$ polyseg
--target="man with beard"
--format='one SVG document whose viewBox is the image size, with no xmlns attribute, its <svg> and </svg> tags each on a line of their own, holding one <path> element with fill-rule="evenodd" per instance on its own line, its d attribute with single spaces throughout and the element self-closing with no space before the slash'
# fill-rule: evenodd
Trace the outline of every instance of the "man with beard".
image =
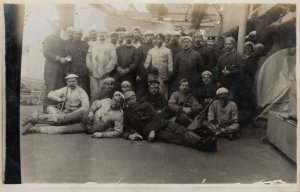
<svg viewBox="0 0 300 192">
<path fill-rule="evenodd" d="M 197 52 L 195 51 L 191 48 L 192 44 L 192 38 L 188 36 L 184 36 L 182 39 L 182 44 L 183 50 L 179 52 L 178 53 L 175 58 L 174 65 L 174 75 L 177 79 L 176 78 L 176 82 L 179 82 L 179 80 L 184 78 L 188 79 L 191 92 L 194 96 L 196 94 L 196 90 L 199 79 L 199 73 L 200 75 L 203 70 L 204 66 L 201 55 Z"/>
<path fill-rule="evenodd" d="M 142 45 L 141 38 L 141 29 L 138 27 L 134 27 L 133 26 L 132 31 L 133 36 L 132 45 L 137 49 Z"/>
<path fill-rule="evenodd" d="M 113 31 L 113 32 L 110 33 L 110 43 L 115 47 L 117 47 L 118 35 L 118 33 Z"/>
<path fill-rule="evenodd" d="M 89 95 L 90 90 L 89 85 L 89 75 L 88 70 L 86 64 L 86 57 L 89 46 L 86 42 L 82 41 L 81 40 L 83 31 L 80 29 L 74 29 L 73 37 L 73 41 L 66 46 L 66 50 L 68 57 L 69 55 L 71 60 L 68 65 L 67 72 L 77 74 L 79 77 L 79 83 L 78 81 L 79 86 L 85 90 L 88 95 Z"/>
<path fill-rule="evenodd" d="M 231 100 L 237 101 L 237 97 L 236 99 L 237 93 L 236 93 L 240 79 L 240 72 L 242 68 L 242 58 L 240 54 L 236 52 L 236 43 L 233 37 L 227 37 L 225 40 L 225 53 L 221 55 L 218 61 L 216 68 L 217 82 L 223 86 L 228 88 L 230 90 L 230 94 L 229 96 Z"/>
<path fill-rule="evenodd" d="M 136 82 L 137 84 L 136 95 L 138 99 L 145 95 L 146 91 L 147 83 L 147 72 L 144 67 L 144 64 L 149 50 L 155 46 L 153 44 L 154 32 L 150 30 L 146 30 L 144 36 L 145 34 L 144 39 L 145 43 L 142 44 L 137 50 L 137 71 Z"/>
<path fill-rule="evenodd" d="M 198 52 L 202 57 L 203 63 L 206 64 L 208 60 L 207 52 L 207 50 L 208 52 L 207 47 L 206 47 L 201 44 L 203 41 L 203 36 L 200 31 L 196 31 L 192 36 L 192 49 Z"/>
<path fill-rule="evenodd" d="M 157 68 L 159 72 L 160 92 L 162 94 L 167 98 L 168 98 L 168 88 L 167 84 L 169 80 L 173 74 L 173 62 L 171 50 L 167 48 L 163 45 L 165 40 L 165 36 L 160 33 L 155 36 L 155 43 L 156 43 L 155 47 L 149 50 L 148 53 L 147 57 L 144 64 L 145 69 L 152 68 Z"/>
<path fill-rule="evenodd" d="M 173 113 L 172 117 L 173 116 L 175 116 L 175 122 L 177 122 L 185 126 L 189 125 L 200 111 L 202 107 L 196 99 L 189 92 L 189 83 L 187 79 L 181 79 L 179 83 L 179 91 L 172 93 L 168 102 L 169 104 L 169 108 Z"/>
<path fill-rule="evenodd" d="M 78 76 L 74 74 L 70 74 L 65 77 L 67 82 L 67 86 L 57 90 L 49 92 L 48 97 L 50 99 L 60 103 L 62 103 L 62 108 L 61 106 L 59 110 L 57 107 L 51 106 L 47 107 L 47 114 L 40 114 L 34 115 L 25 119 L 22 125 L 24 127 L 23 134 L 26 134 L 27 132 L 31 132 L 32 126 L 38 123 L 54 125 L 61 125 L 73 123 L 77 123 L 81 122 L 84 114 L 88 111 L 89 105 L 89 101 L 88 97 L 86 93 L 78 84 Z"/>
<path fill-rule="evenodd" d="M 158 141 L 182 145 L 205 151 L 214 152 L 217 148 L 217 141 L 215 137 L 210 134 L 210 133 L 201 137 L 196 134 L 173 122 L 160 118 L 151 105 L 147 102 L 142 102 L 136 103 L 135 93 L 131 91 L 127 91 L 125 95 L 125 100 L 127 108 L 124 109 L 124 130 L 123 137 L 127 139 L 133 140 L 137 140 L 148 139 L 149 142 Z"/>
<path fill-rule="evenodd" d="M 75 28 L 71 26 L 66 29 L 67 35 L 68 37 L 66 41 L 65 39 L 66 45 L 67 45 L 73 42 L 73 40 L 75 29 Z"/>
<path fill-rule="evenodd" d="M 100 90 L 102 86 L 103 80 L 105 78 L 109 76 L 109 74 L 114 68 L 117 62 L 117 58 L 116 49 L 112 44 L 106 42 L 106 35 L 107 35 L 106 31 L 100 31 L 99 34 L 99 40 L 94 43 L 93 42 L 89 48 L 88 53 L 86 59 L 87 67 L 89 71 L 90 81 L 91 98 L 91 102 L 97 100 L 100 94 Z"/>
<path fill-rule="evenodd" d="M 216 100 L 210 105 L 208 113 L 208 125 L 210 129 L 217 133 L 217 135 L 231 139 L 235 139 L 237 137 L 237 133 L 239 129 L 238 118 L 238 111 L 237 106 L 234 102 L 230 101 L 228 95 L 228 91 L 226 88 L 222 87 L 217 90 L 216 94 L 219 98 Z"/>
<path fill-rule="evenodd" d="M 161 94 L 159 92 L 159 81 L 155 79 L 152 79 L 148 84 L 148 90 L 147 94 L 140 99 L 139 102 L 147 102 L 151 104 L 154 109 L 159 115 L 161 118 L 168 119 L 169 116 L 168 111 L 168 102 L 166 98 Z"/>
<path fill-rule="evenodd" d="M 58 22 L 55 22 L 53 28 L 54 26 L 54 34 L 51 35 L 46 38 L 43 44 L 43 54 L 46 60 L 45 62 L 44 73 L 44 78 L 46 89 L 45 91 L 44 104 L 43 112 L 46 113 L 46 106 L 49 105 L 54 105 L 57 103 L 46 98 L 49 92 L 60 88 L 64 86 L 65 84 L 64 78 L 65 76 L 65 70 L 67 62 L 66 56 L 65 46 L 65 42 L 60 36 L 60 34 L 62 30 L 62 24 Z"/>
<path fill-rule="evenodd" d="M 209 104 L 215 96 L 216 90 L 217 90 L 217 86 L 215 84 L 212 80 L 212 73 L 209 71 L 204 71 L 201 76 L 202 77 L 202 81 L 199 87 L 198 86 L 197 95 L 197 99 L 203 107 Z"/>
<path fill-rule="evenodd" d="M 132 85 L 135 85 L 135 77 L 137 65 L 137 52 L 136 48 L 132 45 L 133 35 L 132 33 L 126 33 L 124 37 L 125 37 L 125 44 L 118 47 L 117 48 L 117 61 L 115 78 L 117 87 L 117 90 L 120 90 L 120 86 L 121 82 L 126 80 L 127 81 L 131 82 Z"/>
</svg>

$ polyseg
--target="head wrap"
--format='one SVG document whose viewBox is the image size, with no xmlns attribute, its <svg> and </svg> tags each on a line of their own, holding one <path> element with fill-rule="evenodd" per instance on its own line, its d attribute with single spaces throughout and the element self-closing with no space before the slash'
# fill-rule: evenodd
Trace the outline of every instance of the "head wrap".
<svg viewBox="0 0 300 192">
<path fill-rule="evenodd" d="M 75 74 L 68 74 L 65 78 L 66 80 L 70 78 L 77 78 L 78 80 L 78 76 Z"/>
<path fill-rule="evenodd" d="M 110 82 L 115 82 L 115 79 L 111 77 L 108 77 L 104 79 L 103 82 L 103 83 Z"/>
<path fill-rule="evenodd" d="M 229 41 L 233 44 L 236 45 L 236 42 L 234 38 L 232 37 L 227 37 L 226 39 L 225 37 L 225 42 L 228 41 Z"/>
<path fill-rule="evenodd" d="M 225 93 L 229 93 L 228 89 L 224 88 L 226 87 L 222 87 L 220 88 L 216 91 L 216 95 L 224 94 Z"/>
<path fill-rule="evenodd" d="M 135 92 L 133 91 L 127 91 L 124 95 L 125 99 L 127 99 L 131 97 L 131 96 L 135 96 Z"/>
<path fill-rule="evenodd" d="M 116 97 L 116 96 L 120 96 L 124 102 L 125 98 L 124 96 L 121 92 L 117 91 L 116 91 L 113 96 Z"/>
<path fill-rule="evenodd" d="M 202 76 L 206 75 L 212 76 L 212 73 L 209 71 L 205 71 L 203 72 L 202 72 L 201 76 L 204 77 Z"/>
<path fill-rule="evenodd" d="M 253 52 L 255 50 L 255 46 L 254 43 L 253 43 L 249 41 L 247 41 L 244 45 L 244 47 L 249 46 L 247 45 L 251 46 Z"/>
<path fill-rule="evenodd" d="M 183 40 L 187 39 L 191 41 L 192 43 L 192 38 L 189 36 L 183 36 L 181 39 L 182 43 L 183 41 Z"/>
</svg>

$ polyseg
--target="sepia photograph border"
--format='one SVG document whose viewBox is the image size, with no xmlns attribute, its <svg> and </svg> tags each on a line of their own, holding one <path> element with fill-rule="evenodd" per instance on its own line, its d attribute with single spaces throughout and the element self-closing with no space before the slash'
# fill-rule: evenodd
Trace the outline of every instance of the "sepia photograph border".
<svg viewBox="0 0 300 192">
<path fill-rule="evenodd" d="M 14 90 L 14 93 L 19 93 L 19 90 L 15 90 L 15 84 L 8 82 L 7 76 L 13 78 L 13 74 L 7 74 L 13 72 L 15 70 L 9 70 L 5 59 L 8 50 L 5 50 L 6 44 L 15 43 L 5 37 L 5 22 L 7 22 L 4 17 L 4 4 L 23 4 L 49 2 L 45 0 L 5 0 L 1 2 L 1 7 L 0 11 L 1 17 L 0 24 L 2 28 L 0 42 L 2 46 L 0 47 L 2 64 L 0 70 L 2 81 L 0 86 L 1 94 L 0 112 L 2 128 L 0 132 L 1 140 L 0 146 L 1 148 L 1 160 L 2 166 L 0 166 L 2 183 L 0 189 L 7 192 L 14 191 L 37 191 L 41 192 L 52 191 L 101 191 L 105 192 L 118 191 L 165 191 L 163 192 L 172 191 L 212 191 L 237 192 L 241 191 L 276 192 L 286 191 L 291 192 L 298 192 L 300 188 L 299 185 L 299 170 L 297 165 L 297 184 L 279 184 L 273 185 L 251 184 L 4 184 L 5 174 L 5 161 L 7 158 L 7 137 L 6 139 L 8 125 L 7 122 L 7 118 L 12 118 L 7 116 L 7 106 L 12 103 L 14 98 L 10 98 L 12 101 L 7 101 L 9 90 Z M 184 1 L 174 0 L 167 0 L 162 3 L 211 3 L 209 4 L 219 3 L 232 3 L 236 4 L 257 3 L 270 3 L 274 4 L 279 3 L 289 3 L 296 4 L 297 10 L 296 23 L 297 37 L 299 37 L 299 19 L 300 13 L 299 9 L 300 2 L 296 0 L 277 1 L 273 0 L 256 1 L 226 0 L 221 1 L 195 0 Z M 297 96 L 297 118 L 300 114 L 299 103 L 300 88 L 299 84 L 299 74 L 300 70 L 299 63 L 300 54 L 298 50 L 299 48 L 300 42 L 299 38 L 296 38 L 297 60 L 296 66 Z M 52 3 L 78 4 L 82 3 L 86 4 L 91 3 L 109 3 L 113 1 L 123 1 L 121 0 L 80 0 L 53 0 Z M 140 0 L 146 3 L 161 3 L 163 1 L 153 0 Z M 297 150 L 297 164 L 299 163 L 299 150 Z M 299 124 L 297 124 L 297 136 L 299 136 Z M 138 2 L 139 0 L 130 0 L 129 2 Z M 299 139 L 297 139 L 297 148 L 299 145 Z M 20 147 L 16 146 L 15 148 L 20 150 Z M 18 74 L 22 74 L 20 70 Z M 14 102 L 19 103 L 19 100 Z M 16 119 L 20 117 L 13 117 Z"/>
</svg>

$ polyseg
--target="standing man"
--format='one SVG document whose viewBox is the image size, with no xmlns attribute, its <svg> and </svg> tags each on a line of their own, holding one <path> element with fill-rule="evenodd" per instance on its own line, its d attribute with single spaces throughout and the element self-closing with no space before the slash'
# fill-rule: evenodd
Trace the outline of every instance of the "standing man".
<svg viewBox="0 0 300 192">
<path fill-rule="evenodd" d="M 73 39 L 74 33 L 75 28 L 71 26 L 66 29 L 67 35 L 68 36 L 66 42 L 65 40 L 67 46 L 68 44 L 72 43 Z"/>
<path fill-rule="evenodd" d="M 142 45 L 141 38 L 141 28 L 137 27 L 133 27 L 132 30 L 133 38 L 132 45 L 137 49 Z"/>
<path fill-rule="evenodd" d="M 216 67 L 217 76 L 217 80 L 218 84 L 228 88 L 230 91 L 230 96 L 229 94 L 230 99 L 235 101 L 236 102 L 237 97 L 236 99 L 237 94 L 236 92 L 239 84 L 240 82 L 240 74 L 242 67 L 242 57 L 236 50 L 236 43 L 233 37 L 227 37 L 225 40 L 225 54 L 221 55 L 218 61 L 218 63 Z"/>
<path fill-rule="evenodd" d="M 176 82 L 179 82 L 180 79 L 184 78 L 188 79 L 191 92 L 194 96 L 196 94 L 196 90 L 199 80 L 199 74 L 203 73 L 204 68 L 204 64 L 201 55 L 197 52 L 195 51 L 191 48 L 192 44 L 192 38 L 188 36 L 184 36 L 182 39 L 182 44 L 183 50 L 179 52 L 178 53 L 175 58 L 174 65 L 174 76 L 177 77 Z"/>
<path fill-rule="evenodd" d="M 97 41 L 90 46 L 88 52 L 86 60 L 87 62 L 87 67 L 89 71 L 90 80 L 91 98 L 91 102 L 97 100 L 100 93 L 100 91 L 102 84 L 103 79 L 104 79 L 109 76 L 109 74 L 114 68 L 117 62 L 117 56 L 115 47 L 112 44 L 106 43 L 106 38 L 105 33 L 99 33 L 99 41 Z"/>
<path fill-rule="evenodd" d="M 126 80 L 130 82 L 134 87 L 135 85 L 136 74 L 137 58 L 137 52 L 136 48 L 132 45 L 133 36 L 134 35 L 130 33 L 126 33 L 124 37 L 125 37 L 125 45 L 118 46 L 116 51 L 117 53 L 117 73 L 115 76 L 116 83 L 117 87 L 117 90 L 120 90 L 120 85 L 122 81 Z"/>
<path fill-rule="evenodd" d="M 137 53 L 137 73 L 136 80 L 137 84 L 136 95 L 138 99 L 145 95 L 146 91 L 147 83 L 147 72 L 144 67 L 144 64 L 149 50 L 154 47 L 153 43 L 154 33 L 152 30 L 149 30 L 145 31 L 145 43 L 144 43 L 138 48 Z"/>
<path fill-rule="evenodd" d="M 171 50 L 167 48 L 163 45 L 165 40 L 165 36 L 160 33 L 155 36 L 155 43 L 156 43 L 155 47 L 149 50 L 148 53 L 146 60 L 144 64 L 145 69 L 147 69 L 150 67 L 154 68 L 153 67 L 158 69 L 159 73 L 160 89 L 160 93 L 164 95 L 167 99 L 168 97 L 168 88 L 167 84 L 169 79 L 173 74 L 173 62 Z"/>
<path fill-rule="evenodd" d="M 215 36 L 211 36 L 207 37 L 207 62 L 205 66 L 205 70 L 211 71 L 214 72 L 215 70 L 216 65 L 218 61 L 218 58 L 216 54 L 217 49 L 216 47 L 215 40 Z"/>
<path fill-rule="evenodd" d="M 79 86 L 83 88 L 87 93 L 89 96 L 90 94 L 89 79 L 89 74 L 88 69 L 86 63 L 86 57 L 89 47 L 89 45 L 85 42 L 81 40 L 83 33 L 84 32 L 80 29 L 74 29 L 73 37 L 73 41 L 66 46 L 66 51 L 68 56 L 70 56 L 71 60 L 71 61 L 68 65 L 67 73 L 73 73 L 79 76 L 79 83 L 78 81 Z"/>
<path fill-rule="evenodd" d="M 90 47 L 92 43 L 97 41 L 97 31 L 95 30 L 91 30 L 89 33 L 89 39 L 90 39 L 88 43 L 89 45 Z"/>
<path fill-rule="evenodd" d="M 46 38 L 43 44 L 43 54 L 46 60 L 45 62 L 44 75 L 45 84 L 46 88 L 45 92 L 44 105 L 43 111 L 46 112 L 46 105 L 53 105 L 57 103 L 52 101 L 47 98 L 47 94 L 51 91 L 58 89 L 64 86 L 65 84 L 64 78 L 65 74 L 65 70 L 67 62 L 65 48 L 65 42 L 60 36 L 60 34 L 62 30 L 62 24 L 58 22 L 54 23 L 54 34 L 51 35 Z"/>
<path fill-rule="evenodd" d="M 238 109 L 236 104 L 229 99 L 228 94 L 229 91 L 226 88 L 222 87 L 217 90 L 216 94 L 219 98 L 213 102 L 209 108 L 208 115 L 208 122 L 210 129 L 215 131 L 220 136 L 226 137 L 230 139 L 233 139 L 237 137 L 237 131 L 239 130 L 238 117 Z"/>
<path fill-rule="evenodd" d="M 114 31 L 110 33 L 110 43 L 115 47 L 117 47 L 118 35 L 118 33 Z"/>
<path fill-rule="evenodd" d="M 202 44 L 203 40 L 203 36 L 200 31 L 196 31 L 192 36 L 192 49 L 198 52 L 202 57 L 204 64 L 206 64 L 208 59 L 207 52 L 207 47 L 203 46 Z"/>
</svg>

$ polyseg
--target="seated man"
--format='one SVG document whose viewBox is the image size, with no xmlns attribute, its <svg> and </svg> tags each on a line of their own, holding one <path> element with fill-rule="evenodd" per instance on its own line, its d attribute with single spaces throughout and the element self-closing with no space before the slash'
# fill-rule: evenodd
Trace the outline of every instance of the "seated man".
<svg viewBox="0 0 300 192">
<path fill-rule="evenodd" d="M 208 125 L 210 129 L 215 131 L 220 136 L 226 137 L 230 139 L 233 139 L 237 137 L 237 131 L 239 130 L 238 117 L 238 111 L 237 106 L 234 102 L 229 100 L 229 92 L 226 88 L 222 87 L 217 90 L 216 94 L 219 98 L 216 100 L 210 105 L 208 113 Z"/>
<path fill-rule="evenodd" d="M 123 130 L 123 111 L 121 107 L 124 101 L 124 96 L 119 92 L 115 92 L 115 93 L 112 99 L 108 98 L 100 100 L 95 101 L 92 105 L 89 111 L 84 114 L 82 121 L 82 123 L 78 123 L 69 125 L 55 126 L 51 126 L 31 127 L 28 132 L 33 133 L 56 134 L 61 134 L 84 133 L 93 133 L 92 137 L 94 138 L 117 137 L 121 137 Z"/>
<path fill-rule="evenodd" d="M 124 95 L 127 91 L 132 91 L 132 84 L 128 81 L 123 81 L 121 84 L 121 90 Z"/>
<path fill-rule="evenodd" d="M 114 94 L 115 90 L 115 79 L 111 77 L 108 77 L 104 79 L 100 89 L 99 95 L 96 96 L 97 100 L 99 100 L 107 98 L 112 98 Z"/>
<path fill-rule="evenodd" d="M 30 127 L 31 126 L 27 127 L 28 124 L 32 126 L 33 125 L 39 123 L 55 125 L 61 125 L 73 123 L 77 123 L 81 122 L 84 114 L 88 111 L 89 105 L 89 101 L 88 97 L 86 93 L 78 84 L 78 76 L 74 74 L 70 74 L 65 77 L 67 81 L 67 86 L 57 90 L 49 92 L 48 98 L 58 102 L 63 102 L 64 106 L 60 109 L 56 108 L 57 107 L 50 106 L 46 109 L 48 114 L 41 114 L 37 116 L 36 115 L 25 119 L 22 125 L 26 127 L 23 131 L 23 135 L 27 132 Z"/>
<path fill-rule="evenodd" d="M 198 88 L 197 93 L 197 100 L 202 104 L 200 105 L 205 106 L 207 105 L 212 101 L 216 94 L 217 87 L 216 84 L 213 83 L 212 78 L 212 73 L 209 71 L 204 71 L 201 76 L 202 76 L 202 82 Z"/>
<path fill-rule="evenodd" d="M 141 102 L 149 102 L 157 113 L 158 113 L 161 118 L 168 119 L 168 102 L 166 98 L 159 92 L 159 84 L 160 82 L 156 79 L 152 79 L 148 84 L 148 92 L 138 101 Z"/>
<path fill-rule="evenodd" d="M 173 122 L 160 118 L 153 108 L 150 103 L 147 102 L 137 103 L 135 94 L 132 90 L 125 93 L 125 101 L 127 108 L 124 109 L 124 130 L 123 137 L 127 139 L 134 140 L 138 140 L 147 139 L 151 142 L 157 140 L 155 141 L 159 141 L 177 144 L 186 146 L 194 148 L 201 150 L 208 151 L 212 152 L 216 150 L 217 146 L 217 141 L 215 137 L 207 135 L 203 137 L 199 136 L 196 134 Z"/>
<path fill-rule="evenodd" d="M 174 92 L 170 97 L 169 102 L 169 107 L 170 109 L 173 113 L 175 117 L 175 122 L 176 122 L 185 126 L 187 126 L 192 122 L 195 117 L 200 111 L 202 107 L 199 103 L 189 92 L 189 84 L 188 80 L 184 78 L 180 80 L 179 85 L 179 91 Z"/>
</svg>

